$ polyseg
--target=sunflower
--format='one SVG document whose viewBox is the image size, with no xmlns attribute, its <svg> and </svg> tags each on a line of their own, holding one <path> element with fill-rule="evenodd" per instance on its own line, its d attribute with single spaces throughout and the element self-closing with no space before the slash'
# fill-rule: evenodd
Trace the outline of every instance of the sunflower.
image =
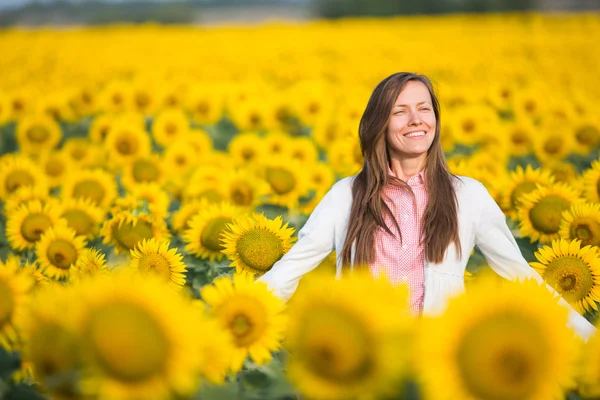
<svg viewBox="0 0 600 400">
<path fill-rule="evenodd" d="M 534 153 L 537 159 L 543 163 L 558 160 L 562 160 L 573 151 L 574 145 L 574 140 L 572 136 L 564 133 L 568 130 L 568 127 L 563 124 L 561 125 L 554 125 L 546 127 L 542 127 L 540 134 L 535 136 L 534 145 Z"/>
<path fill-rule="evenodd" d="M 36 293 L 32 298 L 22 329 L 24 341 L 23 353 L 23 361 L 32 367 L 34 379 L 48 392 L 60 399 L 77 398 L 81 396 L 77 383 L 73 378 L 82 366 L 80 339 L 74 321 L 70 317 L 74 298 L 70 290 L 61 285 L 52 285 Z"/>
<path fill-rule="evenodd" d="M 536 251 L 535 256 L 539 262 L 531 262 L 530 265 L 541 274 L 545 281 L 551 286 L 582 315 L 587 311 L 598 310 L 596 301 L 600 301 L 600 254 L 597 253 L 597 249 L 588 245 L 582 248 L 581 241 L 576 239 L 571 241 L 562 239 L 552 241 L 551 246 L 545 246 Z"/>
<path fill-rule="evenodd" d="M 310 214 L 335 182 L 335 175 L 329 164 L 324 162 L 317 162 L 311 166 L 311 168 L 308 174 L 308 179 L 309 189 L 315 192 L 314 196 L 307 202 L 301 205 L 300 210 L 306 214 Z"/>
<path fill-rule="evenodd" d="M 67 222 L 60 219 L 60 209 L 53 203 L 42 204 L 40 200 L 32 200 L 24 203 L 16 210 L 8 216 L 6 224 L 6 234 L 8 242 L 14 250 L 21 251 L 34 248 L 44 232 L 60 222 L 65 223 Z"/>
<path fill-rule="evenodd" d="M 360 143 L 358 139 L 354 137 L 335 141 L 331 146 L 327 148 L 327 157 L 333 169 L 338 175 L 345 176 L 349 176 L 358 173 L 363 166 L 364 160 Z"/>
<path fill-rule="evenodd" d="M 130 84 L 124 82 L 114 81 L 110 81 L 108 85 L 101 90 L 99 94 L 99 99 L 98 108 L 100 112 L 107 111 L 113 113 L 119 113 L 131 109 L 132 97 L 132 92 Z"/>
<path fill-rule="evenodd" d="M 546 110 L 545 104 L 547 97 L 541 94 L 531 87 L 527 89 L 516 92 L 512 102 L 512 109 L 517 119 L 526 119 L 532 122 L 538 122 L 541 117 L 545 114 Z"/>
<path fill-rule="evenodd" d="M 452 127 L 452 133 L 457 142 L 466 145 L 472 145 L 478 143 L 481 139 L 484 132 L 490 125 L 498 122 L 497 114 L 491 107 L 480 105 L 468 105 L 460 108 L 454 111 L 451 118 L 450 123 Z"/>
<path fill-rule="evenodd" d="M 274 113 L 271 112 L 272 106 L 270 101 L 264 98 L 258 99 L 259 98 L 245 102 L 238 105 L 234 105 L 228 109 L 228 114 L 238 129 L 242 131 L 264 131 L 276 126 L 276 122 L 274 118 Z"/>
<path fill-rule="evenodd" d="M 19 121 L 16 131 L 16 137 L 20 150 L 25 153 L 38 154 L 54 149 L 60 141 L 62 136 L 62 132 L 59 124 L 50 116 L 42 114 L 37 115 L 36 114 L 25 117 Z"/>
<path fill-rule="evenodd" d="M 533 150 L 534 138 L 536 134 L 536 130 L 534 124 L 528 119 L 523 118 L 515 120 L 506 127 L 506 133 L 509 140 L 509 154 L 518 157 L 527 155 Z"/>
<path fill-rule="evenodd" d="M 47 190 L 48 186 L 48 182 L 42 169 L 30 159 L 22 155 L 11 155 L 0 158 L 0 199 L 4 200 L 12 193 L 21 187 L 26 186 L 33 186 L 38 188 Z"/>
<path fill-rule="evenodd" d="M 198 166 L 192 170 L 189 180 L 182 190 L 182 197 L 184 202 L 205 199 L 214 203 L 224 201 L 227 196 L 226 189 L 227 184 L 223 185 L 223 176 L 231 177 L 233 173 L 229 167 L 219 167 L 211 164 L 207 164 L 202 166 Z"/>
<path fill-rule="evenodd" d="M 249 165 L 251 166 L 263 159 L 266 153 L 265 147 L 263 145 L 263 138 L 256 133 L 252 132 L 244 132 L 235 136 L 228 144 L 228 151 L 237 166 L 245 166 Z"/>
<path fill-rule="evenodd" d="M 101 228 L 100 234 L 103 238 L 103 243 L 113 245 L 116 253 L 130 253 L 141 240 L 154 238 L 157 240 L 164 240 L 168 239 L 170 235 L 165 221 L 150 214 L 143 212 L 135 210 L 124 210 L 115 214 L 112 219 L 105 220 Z"/>
<path fill-rule="evenodd" d="M 535 190 L 538 185 L 545 186 L 549 186 L 554 183 L 554 179 L 549 171 L 545 169 L 534 169 L 529 163 L 524 170 L 521 166 L 517 166 L 515 170 L 509 173 L 507 182 L 502 186 L 503 197 L 501 207 L 513 219 L 517 218 L 516 209 L 520 203 L 521 196 Z"/>
<path fill-rule="evenodd" d="M 264 203 L 266 197 L 270 192 L 268 184 L 263 180 L 259 178 L 253 173 L 247 170 L 241 170 L 239 169 L 222 175 L 219 184 L 225 196 L 225 200 L 239 207 L 248 209 L 255 207 Z"/>
<path fill-rule="evenodd" d="M 151 142 L 148 133 L 134 124 L 126 123 L 115 123 L 110 130 L 104 142 L 104 147 L 110 159 L 118 165 L 121 166 L 128 164 L 140 156 L 146 156 L 150 154 L 151 150 Z"/>
<path fill-rule="evenodd" d="M 152 126 L 152 134 L 155 142 L 162 147 L 168 147 L 170 143 L 184 137 L 189 133 L 190 127 L 190 121 L 184 110 L 176 108 L 171 109 L 164 109 L 154 120 Z"/>
<path fill-rule="evenodd" d="M 583 193 L 584 197 L 590 201 L 596 202 L 600 202 L 600 161 L 597 160 L 592 162 L 591 167 L 585 171 L 582 175 L 584 188 Z"/>
<path fill-rule="evenodd" d="M 89 86 L 91 87 L 80 87 L 75 90 L 71 97 L 70 104 L 75 113 L 77 117 L 82 118 L 93 114 L 97 106 L 97 88 Z"/>
<path fill-rule="evenodd" d="M 170 144 L 164 151 L 163 159 L 164 167 L 168 174 L 171 180 L 175 181 L 184 180 L 197 164 L 198 162 L 198 156 L 194 147 L 184 138 Z"/>
<path fill-rule="evenodd" d="M 74 266 L 70 269 L 69 282 L 77 282 L 82 279 L 94 277 L 105 274 L 109 272 L 108 266 L 106 260 L 106 256 L 99 249 L 91 248 L 84 248 L 81 252 Z"/>
<path fill-rule="evenodd" d="M 533 400 L 562 399 L 564 390 L 571 384 L 575 365 L 575 336 L 567 326 L 568 309 L 561 306 L 546 287 L 534 281 L 529 281 L 498 286 L 494 280 L 481 279 L 471 285 L 468 294 L 451 299 L 443 315 L 437 318 L 425 319 L 417 343 L 418 355 L 415 359 L 426 397 L 430 399 L 499 400 L 529 399 Z"/>
<path fill-rule="evenodd" d="M 84 281 L 77 287 L 75 296 L 77 309 L 74 313 L 82 342 L 82 355 L 84 362 L 82 389 L 94 398 L 119 400 L 148 398 L 165 399 L 176 397 L 188 397 L 196 388 L 198 381 L 197 376 L 202 360 L 196 341 L 201 335 L 201 320 L 194 315 L 195 311 L 189 301 L 173 290 L 158 277 L 127 273 L 107 275 Z"/>
<path fill-rule="evenodd" d="M 102 159 L 102 154 L 98 153 L 101 151 L 99 147 L 91 142 L 88 138 L 70 138 L 66 140 L 61 149 L 62 152 L 69 157 L 74 164 L 81 167 L 91 167 L 97 165 Z"/>
<path fill-rule="evenodd" d="M 584 399 L 598 398 L 600 395 L 600 340 L 600 335 L 596 334 L 586 343 L 582 347 L 581 355 L 577 380 L 579 384 L 579 393 Z"/>
<path fill-rule="evenodd" d="M 12 268 L 0 268 L 0 347 L 11 350 L 18 340 L 18 329 L 26 313 L 27 305 L 29 301 L 29 295 L 34 283 L 32 278 L 16 269 Z"/>
<path fill-rule="evenodd" d="M 155 214 L 164 216 L 168 216 L 168 211 L 171 201 L 169 194 L 161 188 L 159 184 L 154 182 L 149 182 L 145 183 L 141 183 L 133 186 L 129 189 L 129 194 L 133 197 L 138 200 L 146 201 L 150 210 Z"/>
<path fill-rule="evenodd" d="M 230 372 L 231 362 L 236 349 L 232 333 L 227 328 L 223 328 L 217 319 L 208 315 L 205 310 L 205 305 L 202 301 L 198 300 L 193 302 L 199 309 L 199 314 L 202 315 L 202 336 L 196 339 L 199 350 L 203 360 L 200 370 L 203 377 L 209 382 L 216 385 L 223 385 L 227 376 Z"/>
<path fill-rule="evenodd" d="M 187 108 L 191 113 L 191 117 L 196 124 L 207 125 L 211 125 L 215 124 L 219 121 L 223 114 L 224 99 L 222 94 L 218 92 L 220 88 L 219 85 L 208 90 L 204 84 L 199 87 L 193 87 L 189 96 L 186 101 Z"/>
<path fill-rule="evenodd" d="M 71 158 L 67 154 L 62 151 L 52 151 L 42 155 L 40 159 L 39 164 L 43 169 L 51 187 L 59 187 L 66 178 L 69 173 L 74 170 L 74 164 Z"/>
<path fill-rule="evenodd" d="M 115 116 L 111 114 L 102 114 L 93 118 L 89 130 L 89 137 L 93 143 L 102 144 L 105 140 L 113 125 L 115 120 Z"/>
<path fill-rule="evenodd" d="M 85 169 L 83 170 L 76 170 L 71 173 L 63 184 L 61 194 L 63 198 L 89 198 L 97 205 L 102 208 L 108 208 L 117 196 L 117 185 L 112 175 L 104 170 L 98 169 Z"/>
<path fill-rule="evenodd" d="M 176 290 L 180 290 L 185 284 L 185 274 L 187 271 L 185 264 L 182 262 L 183 256 L 177 252 L 177 249 L 169 249 L 170 243 L 167 241 L 159 242 L 152 238 L 148 240 L 144 239 L 137 244 L 135 248 L 131 250 L 131 260 L 130 267 L 143 273 L 154 274 L 158 275 L 163 280 Z"/>
<path fill-rule="evenodd" d="M 78 236 L 75 230 L 66 226 L 62 223 L 46 230 L 36 244 L 36 256 L 41 268 L 47 277 L 59 279 L 67 277 L 77 261 L 86 244 L 86 240 L 84 236 Z"/>
<path fill-rule="evenodd" d="M 198 200 L 192 200 L 188 202 L 184 202 L 179 209 L 172 214 L 171 222 L 172 228 L 175 232 L 182 232 L 189 228 L 189 225 L 194 216 L 207 207 L 210 203 L 206 198 Z"/>
<path fill-rule="evenodd" d="M 212 140 L 208 133 L 204 130 L 199 128 L 193 128 L 195 129 L 190 129 L 188 134 L 184 138 L 195 151 L 199 155 L 205 156 L 213 153 L 213 149 L 214 145 Z"/>
<path fill-rule="evenodd" d="M 66 198 L 59 204 L 60 212 L 60 217 L 66 220 L 69 227 L 75 230 L 77 235 L 86 237 L 88 240 L 92 240 L 98 235 L 100 225 L 104 219 L 106 212 L 98 206 L 89 198 Z"/>
<path fill-rule="evenodd" d="M 7 197 L 3 207 L 3 211 L 6 216 L 10 216 L 15 211 L 23 204 L 32 200 L 39 200 L 43 206 L 43 204 L 55 200 L 49 196 L 48 192 L 44 188 L 32 186 L 23 186 L 13 192 Z"/>
<path fill-rule="evenodd" d="M 125 187 L 130 188 L 141 183 L 155 183 L 161 186 L 167 181 L 167 171 L 165 170 L 163 161 L 159 154 L 153 153 L 152 154 L 138 157 L 132 160 L 132 162 L 124 166 L 122 173 L 122 182 Z"/>
<path fill-rule="evenodd" d="M 332 118 L 324 118 L 317 121 L 313 127 L 312 134 L 313 138 L 319 147 L 323 149 L 328 149 L 331 145 L 339 140 L 349 138 L 347 137 L 352 136 L 347 128 L 347 124 L 343 125 L 338 121 Z"/>
<path fill-rule="evenodd" d="M 291 209 L 298 207 L 299 198 L 308 194 L 308 186 L 307 177 L 303 170 L 302 165 L 296 161 L 281 157 L 274 157 L 261 162 L 261 176 L 270 186 L 271 192 L 267 201 L 268 203 L 287 207 Z"/>
<path fill-rule="evenodd" d="M 519 227 L 521 235 L 530 237 L 532 243 L 537 240 L 542 243 L 548 243 L 557 238 L 561 220 L 562 212 L 569 209 L 571 205 L 578 197 L 577 191 L 568 185 L 559 183 L 549 187 L 545 187 L 538 185 L 536 190 L 521 195 L 521 200 L 517 207 L 517 213 L 519 221 Z"/>
<path fill-rule="evenodd" d="M 290 144 L 287 149 L 287 153 L 291 158 L 296 160 L 302 163 L 312 163 L 316 162 L 319 158 L 318 150 L 313 139 L 306 137 L 298 137 L 293 140 Z"/>
<path fill-rule="evenodd" d="M 262 214 L 255 214 L 251 216 L 241 216 L 233 220 L 221 237 L 224 247 L 222 251 L 231 262 L 231 266 L 236 268 L 237 272 L 245 271 L 255 274 L 262 275 L 271 269 L 274 263 L 278 261 L 291 247 L 293 241 L 291 237 L 294 232 L 294 228 L 288 228 L 288 222 L 284 224 L 280 215 L 273 220 L 269 220 Z"/>
<path fill-rule="evenodd" d="M 574 125 L 575 134 L 574 138 L 575 140 L 575 151 L 580 154 L 586 155 L 592 150 L 600 145 L 600 122 L 598 117 L 590 118 L 588 117 L 576 122 Z"/>
<path fill-rule="evenodd" d="M 556 182 L 559 182 L 573 185 L 574 187 L 578 186 L 574 183 L 579 177 L 577 169 L 571 162 L 565 161 L 551 161 L 543 164 L 543 169 L 548 171 L 554 178 Z"/>
<path fill-rule="evenodd" d="M 265 283 L 255 282 L 250 274 L 236 274 L 232 277 L 224 276 L 216 278 L 211 285 L 205 285 L 200 292 L 201 298 L 210 308 L 210 314 L 218 320 L 221 326 L 232 334 L 234 340 L 235 348 L 232 358 L 231 370 L 235 373 L 241 369 L 248 354 L 257 365 L 264 365 L 272 360 L 271 351 L 279 351 L 286 324 L 286 318 L 284 312 L 284 302 L 271 293 Z"/>
<path fill-rule="evenodd" d="M 262 140 L 267 154 L 272 155 L 281 156 L 289 154 L 291 145 L 294 140 L 287 134 L 283 132 L 279 131 L 270 131 Z"/>
<path fill-rule="evenodd" d="M 157 95 L 156 89 L 152 83 L 142 79 L 133 83 L 131 95 L 132 98 L 133 110 L 144 115 L 150 115 L 154 113 L 159 106 L 159 98 Z"/>
<path fill-rule="evenodd" d="M 40 272 L 39 267 L 37 261 L 31 262 L 22 262 L 20 256 L 14 255 L 9 255 L 4 263 L 0 260 L 0 268 L 8 268 L 13 270 L 24 274 L 32 278 L 35 288 L 39 288 L 44 287 L 50 283 L 50 279 L 44 275 Z"/>
<path fill-rule="evenodd" d="M 583 246 L 590 245 L 600 247 L 600 203 L 594 203 L 583 201 L 575 201 L 569 209 L 563 212 L 559 230 L 559 236 L 564 239 L 570 240 L 579 239 Z"/>
<path fill-rule="evenodd" d="M 228 229 L 227 225 L 233 221 L 233 219 L 241 214 L 240 209 L 228 203 L 222 202 L 223 203 L 213 204 L 201 210 L 193 217 L 189 223 L 189 228 L 185 230 L 182 236 L 186 245 L 185 250 L 190 253 L 202 259 L 208 259 L 212 262 L 215 260 L 220 261 L 225 255 L 221 252 L 225 248 L 220 240 L 221 234 Z"/>
<path fill-rule="evenodd" d="M 329 273 L 314 274 L 303 278 L 301 286 L 289 303 L 289 323 L 283 348 L 289 351 L 288 378 L 307 399 L 333 399 L 392 398 L 401 380 L 407 375 L 413 342 L 411 328 L 416 322 L 401 313 L 408 307 L 408 291 L 405 285 L 394 286 L 385 278 L 373 278 L 367 270 L 352 272 L 338 281 Z"/>
</svg>

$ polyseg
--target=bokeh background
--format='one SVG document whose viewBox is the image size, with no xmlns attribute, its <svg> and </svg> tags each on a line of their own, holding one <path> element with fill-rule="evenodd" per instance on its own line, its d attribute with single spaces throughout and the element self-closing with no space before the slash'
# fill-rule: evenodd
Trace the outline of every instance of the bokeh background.
<svg viewBox="0 0 600 400">
<path fill-rule="evenodd" d="M 8 399 L 448 399 L 597 399 L 600 395 L 600 334 L 572 330 L 573 320 L 597 325 L 600 296 L 600 2 L 596 0 L 424 0 L 419 2 L 374 0 L 202 1 L 107 1 L 0 0 L 0 397 Z M 335 255 L 324 242 L 292 297 L 286 303 L 277 295 L 294 290 L 292 282 L 276 294 L 256 280 L 290 250 L 309 216 L 335 182 L 357 173 L 363 162 L 357 126 L 375 84 L 399 70 L 425 74 L 433 80 L 441 105 L 441 139 L 451 173 L 479 180 L 499 206 L 523 256 L 536 273 L 531 280 L 490 264 L 479 250 L 473 250 L 465 272 L 436 270 L 466 292 L 450 300 L 442 314 L 415 318 L 406 314 L 407 290 L 402 284 L 372 277 L 366 266 L 335 281 Z M 327 231 L 327 215 L 314 228 Z"/>
</svg>

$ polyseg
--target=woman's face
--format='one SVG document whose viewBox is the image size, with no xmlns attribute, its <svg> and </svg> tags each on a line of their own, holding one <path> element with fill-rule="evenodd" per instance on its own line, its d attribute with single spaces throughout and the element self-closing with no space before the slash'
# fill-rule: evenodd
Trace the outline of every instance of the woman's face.
<svg viewBox="0 0 600 400">
<path fill-rule="evenodd" d="M 398 96 L 392 109 L 386 136 L 389 151 L 391 158 L 399 159 L 414 158 L 425 158 L 434 138 L 436 125 L 436 119 L 430 94 L 426 86 L 421 81 L 409 81 Z"/>
</svg>

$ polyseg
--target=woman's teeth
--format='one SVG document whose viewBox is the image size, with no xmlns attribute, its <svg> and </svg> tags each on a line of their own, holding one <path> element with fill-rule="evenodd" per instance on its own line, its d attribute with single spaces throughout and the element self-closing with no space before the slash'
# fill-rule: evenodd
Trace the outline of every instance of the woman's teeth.
<svg viewBox="0 0 600 400">
<path fill-rule="evenodd" d="M 418 137 L 423 136 L 427 133 L 424 131 L 419 131 L 417 132 L 412 132 L 405 135 L 403 136 L 408 137 Z"/>
</svg>

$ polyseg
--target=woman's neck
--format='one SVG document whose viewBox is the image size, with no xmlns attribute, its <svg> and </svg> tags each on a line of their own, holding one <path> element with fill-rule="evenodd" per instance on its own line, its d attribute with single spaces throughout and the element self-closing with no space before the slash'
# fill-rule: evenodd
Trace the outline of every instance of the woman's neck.
<svg viewBox="0 0 600 400">
<path fill-rule="evenodd" d="M 405 182 L 411 177 L 420 173 L 424 169 L 425 165 L 425 160 L 420 158 L 398 159 L 392 158 L 390 163 L 390 167 L 396 177 L 401 180 Z"/>
</svg>

